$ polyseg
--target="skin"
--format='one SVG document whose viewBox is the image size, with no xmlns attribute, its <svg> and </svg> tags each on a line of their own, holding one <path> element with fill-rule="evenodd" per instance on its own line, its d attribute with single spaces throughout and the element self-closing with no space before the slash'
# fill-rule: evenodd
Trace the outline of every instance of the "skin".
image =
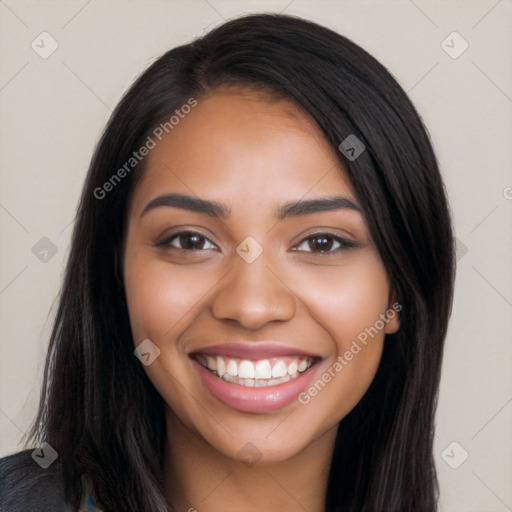
<svg viewBox="0 0 512 512">
<path fill-rule="evenodd" d="M 147 337 L 161 350 L 160 356 L 144 369 L 166 402 L 168 440 L 165 459 L 165 490 L 169 501 L 177 510 L 218 511 L 322 511 L 338 422 L 359 402 L 373 379 L 381 357 L 385 333 L 395 332 L 400 326 L 397 313 L 306 406 L 296 401 L 279 410 L 262 414 L 237 411 L 218 401 L 203 387 L 188 352 L 227 341 L 253 342 L 275 340 L 320 355 L 322 359 L 314 368 L 316 381 L 332 366 L 364 329 L 372 326 L 394 303 L 389 279 L 359 211 L 340 209 L 275 220 L 274 209 L 288 201 L 344 196 L 357 204 L 357 199 L 334 152 L 312 120 L 293 101 L 272 99 L 249 89 L 223 88 L 198 101 L 198 105 L 148 154 L 144 174 L 130 201 L 123 259 L 124 280 L 135 347 Z M 142 214 L 147 204 L 157 196 L 176 192 L 225 203 L 230 214 L 225 219 L 169 206 L 155 207 Z M 249 235 L 263 247 L 263 253 L 250 264 L 237 254 L 236 247 Z M 185 230 L 201 233 L 194 250 L 179 248 L 187 241 L 176 237 L 165 246 L 155 246 L 158 241 Z M 338 249 L 338 243 L 319 245 L 308 236 L 327 232 L 356 243 L 357 247 Z M 254 465 L 246 464 L 240 451 L 248 442 L 254 446 L 260 460 Z"/>
</svg>

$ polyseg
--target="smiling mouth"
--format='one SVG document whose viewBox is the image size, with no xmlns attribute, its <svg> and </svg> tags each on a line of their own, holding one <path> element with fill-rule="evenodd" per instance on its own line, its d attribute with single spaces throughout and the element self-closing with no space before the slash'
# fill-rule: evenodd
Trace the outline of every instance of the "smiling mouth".
<svg viewBox="0 0 512 512">
<path fill-rule="evenodd" d="M 193 355 L 194 359 L 212 374 L 229 383 L 241 385 L 247 387 L 264 387 L 280 385 L 298 377 L 308 371 L 320 358 L 314 357 L 296 356 L 298 357 L 276 357 L 264 359 L 248 359 L 230 358 L 218 355 L 214 356 L 199 353 Z"/>
</svg>

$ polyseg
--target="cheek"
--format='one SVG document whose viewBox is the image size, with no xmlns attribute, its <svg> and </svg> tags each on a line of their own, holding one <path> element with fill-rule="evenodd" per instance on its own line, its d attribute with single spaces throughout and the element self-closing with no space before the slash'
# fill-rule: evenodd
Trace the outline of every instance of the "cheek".
<svg viewBox="0 0 512 512">
<path fill-rule="evenodd" d="M 187 270 L 184 266 L 177 270 L 167 263 L 145 254 L 142 250 L 127 254 L 125 261 L 125 286 L 134 345 L 148 338 L 160 348 L 160 356 L 149 365 L 143 367 L 149 378 L 172 410 L 177 411 L 184 422 L 191 422 L 193 417 L 201 414 L 200 409 L 194 412 L 195 404 L 183 390 L 191 389 L 190 376 L 190 365 L 182 350 L 179 341 L 180 334 L 195 315 L 201 301 L 212 286 L 206 279 L 197 279 L 197 272 L 191 265 Z"/>
<path fill-rule="evenodd" d="M 158 341 L 173 339 L 179 332 L 181 327 L 194 312 L 194 308 L 200 304 L 202 298 L 210 287 L 206 271 L 199 280 L 191 264 L 188 269 L 182 267 L 178 270 L 174 269 L 167 263 L 151 258 L 138 257 L 126 258 L 125 284 L 130 320 L 135 344 L 146 338 Z"/>
<path fill-rule="evenodd" d="M 327 358 L 312 384 L 302 397 L 301 402 L 306 408 L 310 417 L 323 417 L 327 427 L 336 424 L 356 406 L 370 385 L 380 362 L 384 339 L 383 321 L 380 316 L 385 313 L 388 307 L 389 285 L 384 268 L 376 257 L 363 258 L 356 264 L 321 271 L 314 280 L 308 278 L 309 287 L 302 297 L 305 306 L 321 327 L 328 331 L 331 341 L 331 349 Z M 307 283 L 305 277 L 300 289 L 305 290 Z M 331 411 L 329 416 L 325 417 L 325 411 Z"/>
<path fill-rule="evenodd" d="M 297 275 L 295 288 L 301 290 L 300 297 L 311 315 L 315 317 L 320 326 L 328 330 L 331 338 L 335 341 L 339 352 L 346 350 L 352 340 L 367 328 L 374 326 L 382 314 L 387 310 L 389 297 L 389 286 L 386 273 L 382 264 L 375 254 L 366 253 L 346 265 L 319 268 L 313 276 L 312 270 Z"/>
</svg>

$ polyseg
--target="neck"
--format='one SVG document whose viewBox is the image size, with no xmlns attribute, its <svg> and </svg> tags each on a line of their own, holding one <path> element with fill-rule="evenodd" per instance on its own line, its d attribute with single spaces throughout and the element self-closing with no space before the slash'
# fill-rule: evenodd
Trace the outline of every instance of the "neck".
<svg viewBox="0 0 512 512">
<path fill-rule="evenodd" d="M 300 509 L 310 512 L 324 512 L 324 508 L 329 472 L 338 425 L 313 441 L 301 452 L 286 460 L 264 465 L 251 465 L 226 457 L 211 446 L 195 432 L 182 423 L 172 412 L 167 412 L 167 442 L 164 462 L 165 492 L 172 511 L 205 512 L 238 512 L 242 510 L 246 512 L 295 512 Z"/>
</svg>

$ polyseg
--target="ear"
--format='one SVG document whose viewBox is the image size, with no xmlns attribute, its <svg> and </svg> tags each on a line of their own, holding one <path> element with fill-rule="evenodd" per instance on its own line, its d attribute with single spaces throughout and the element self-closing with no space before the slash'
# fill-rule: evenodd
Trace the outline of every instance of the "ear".
<svg viewBox="0 0 512 512">
<path fill-rule="evenodd" d="M 400 326 L 400 311 L 402 310 L 402 306 L 396 298 L 396 294 L 393 290 L 390 294 L 390 296 L 386 313 L 386 325 L 383 331 L 387 334 L 394 334 L 399 330 Z"/>
</svg>

